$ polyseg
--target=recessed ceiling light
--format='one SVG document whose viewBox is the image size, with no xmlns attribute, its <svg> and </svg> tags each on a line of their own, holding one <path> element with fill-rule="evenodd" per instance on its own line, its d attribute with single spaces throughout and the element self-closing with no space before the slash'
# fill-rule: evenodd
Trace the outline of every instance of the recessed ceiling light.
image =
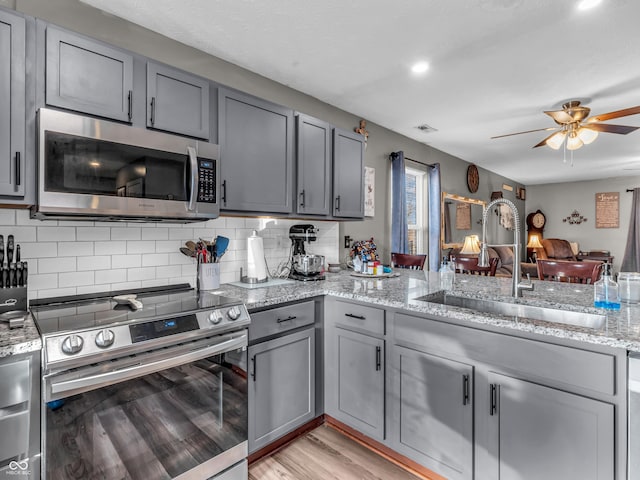
<svg viewBox="0 0 640 480">
<path fill-rule="evenodd" d="M 601 3 L 601 0 L 581 0 L 578 4 L 577 6 L 578 10 L 585 11 L 583 10 L 588 10 L 595 7 Z"/>
<path fill-rule="evenodd" d="M 429 64 L 427 62 L 422 61 L 415 63 L 411 68 L 411 72 L 418 74 L 426 72 L 429 68 Z"/>
</svg>

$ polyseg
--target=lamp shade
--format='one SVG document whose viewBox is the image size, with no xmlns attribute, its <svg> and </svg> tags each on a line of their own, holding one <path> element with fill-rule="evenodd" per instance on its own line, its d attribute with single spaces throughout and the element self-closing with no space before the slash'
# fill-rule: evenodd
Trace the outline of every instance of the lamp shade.
<svg viewBox="0 0 640 480">
<path fill-rule="evenodd" d="M 534 248 L 532 249 L 544 248 L 539 239 L 538 235 L 534 234 L 532 234 L 527 245 L 527 248 Z"/>
<path fill-rule="evenodd" d="M 465 237 L 464 243 L 462 248 L 460 252 L 462 254 L 476 254 L 480 253 L 480 244 L 479 239 L 477 235 L 470 235 Z"/>
<path fill-rule="evenodd" d="M 549 137 L 546 141 L 546 145 L 555 150 L 558 150 L 562 144 L 564 140 L 567 133 L 565 130 L 562 130 L 557 132 Z"/>
<path fill-rule="evenodd" d="M 587 127 L 582 127 L 577 130 L 577 135 L 585 145 L 592 143 L 598 136 L 598 132 Z"/>
</svg>

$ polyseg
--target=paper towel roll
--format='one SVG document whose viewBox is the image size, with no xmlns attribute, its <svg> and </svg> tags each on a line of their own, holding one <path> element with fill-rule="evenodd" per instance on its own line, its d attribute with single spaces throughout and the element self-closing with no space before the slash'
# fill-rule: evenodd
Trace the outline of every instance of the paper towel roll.
<svg viewBox="0 0 640 480">
<path fill-rule="evenodd" d="M 251 235 L 247 239 L 248 262 L 247 271 L 247 277 L 255 279 L 259 281 L 263 280 L 267 278 L 267 270 L 264 253 L 263 239 L 256 234 L 258 233 L 254 230 Z"/>
</svg>

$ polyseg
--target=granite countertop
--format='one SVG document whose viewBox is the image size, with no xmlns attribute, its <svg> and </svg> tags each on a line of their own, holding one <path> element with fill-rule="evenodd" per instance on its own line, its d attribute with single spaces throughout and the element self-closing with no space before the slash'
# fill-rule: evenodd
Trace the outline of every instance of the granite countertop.
<svg viewBox="0 0 640 480">
<path fill-rule="evenodd" d="M 29 315 L 25 321 L 25 327 L 19 328 L 9 329 L 8 323 L 0 322 L 0 358 L 12 355 L 36 351 L 41 349 L 41 338 L 31 315 Z"/>
<path fill-rule="evenodd" d="M 238 298 L 251 310 L 324 295 L 354 300 L 381 306 L 445 317 L 468 324 L 476 324 L 543 335 L 640 352 L 640 305 L 622 305 L 620 311 L 607 311 L 593 307 L 593 289 L 592 285 L 568 284 L 533 280 L 536 289 L 532 292 L 524 292 L 523 297 L 516 301 L 510 296 L 511 278 L 505 278 L 456 275 L 454 287 L 450 293 L 466 297 L 532 305 L 588 313 L 607 315 L 606 327 L 601 330 L 527 319 L 474 312 L 467 309 L 416 300 L 417 298 L 441 292 L 438 273 L 405 270 L 399 272 L 399 276 L 381 279 L 353 277 L 348 270 L 333 274 L 328 272 L 326 280 L 317 282 L 292 282 L 280 285 L 249 289 L 225 284 L 212 293 Z M 10 330 L 6 324 L 0 324 L 0 357 L 39 350 L 41 346 L 40 336 L 30 316 L 24 328 Z"/>
<path fill-rule="evenodd" d="M 441 292 L 438 273 L 405 270 L 397 277 L 379 279 L 354 277 L 347 271 L 327 275 L 326 281 L 316 282 L 298 282 L 270 287 L 249 289 L 224 284 L 215 292 L 241 299 L 250 310 L 322 295 L 326 295 L 365 302 L 383 307 L 390 307 L 415 312 L 447 317 L 455 321 L 502 328 L 607 346 L 640 352 L 640 305 L 623 305 L 619 311 L 609 311 L 593 307 L 593 285 L 571 284 L 534 280 L 535 288 L 534 292 L 524 292 L 522 298 L 516 300 L 511 297 L 511 278 L 506 278 L 457 275 L 452 294 L 486 300 L 493 300 L 603 315 L 607 316 L 606 327 L 601 330 L 549 322 L 474 312 L 467 309 L 415 300 L 420 297 Z"/>
</svg>

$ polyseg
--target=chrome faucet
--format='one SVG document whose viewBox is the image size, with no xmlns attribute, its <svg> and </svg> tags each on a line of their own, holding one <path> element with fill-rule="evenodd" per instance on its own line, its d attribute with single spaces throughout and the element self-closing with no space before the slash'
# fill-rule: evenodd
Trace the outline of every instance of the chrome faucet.
<svg viewBox="0 0 640 480">
<path fill-rule="evenodd" d="M 512 291 L 511 293 L 514 298 L 522 297 L 522 290 L 533 291 L 534 286 L 529 278 L 529 283 L 523 283 L 520 281 L 521 277 L 520 248 L 520 221 L 518 211 L 514 203 L 507 199 L 502 198 L 498 198 L 489 203 L 483 211 L 482 222 L 482 234 L 481 249 L 478 261 L 478 267 L 489 267 L 489 257 L 487 247 L 492 246 L 513 246 L 514 260 L 512 276 Z M 514 243 L 510 245 L 487 245 L 486 240 L 486 226 L 488 218 L 488 212 L 496 205 L 501 203 L 507 205 L 512 211 L 514 218 Z"/>
</svg>

